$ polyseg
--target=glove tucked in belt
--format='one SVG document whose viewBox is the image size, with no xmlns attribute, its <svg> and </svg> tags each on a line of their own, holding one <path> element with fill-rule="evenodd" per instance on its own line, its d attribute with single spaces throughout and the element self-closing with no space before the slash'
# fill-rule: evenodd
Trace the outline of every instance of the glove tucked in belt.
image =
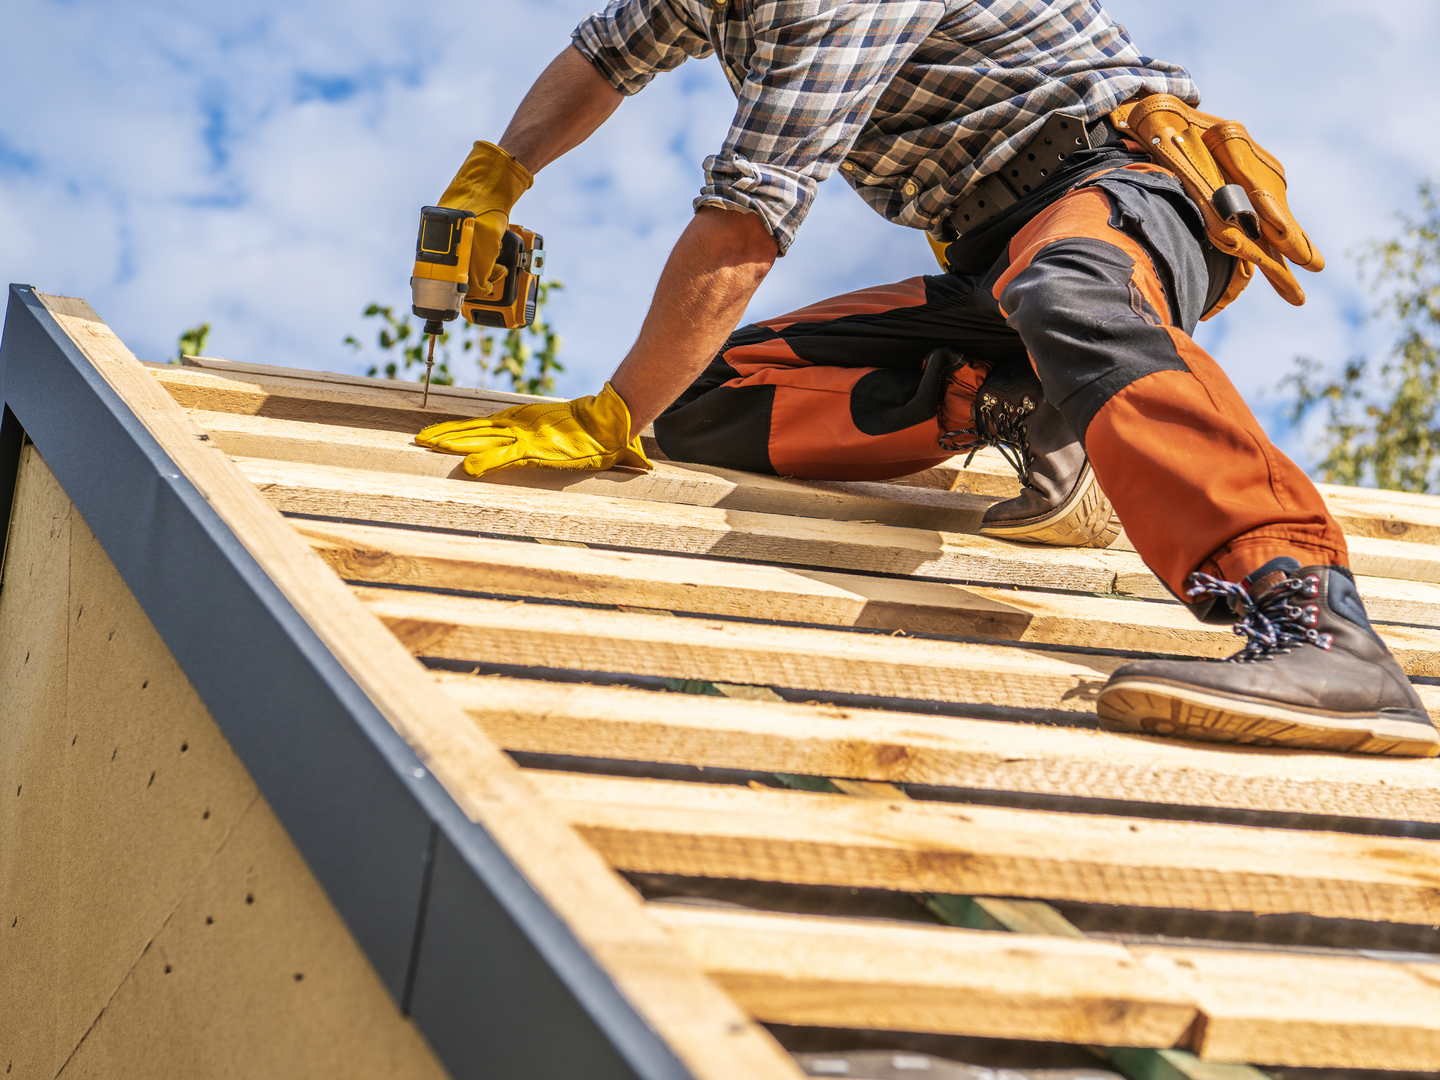
<svg viewBox="0 0 1440 1080">
<path fill-rule="evenodd" d="M 1286 263 L 1286 259 L 1314 273 L 1323 269 L 1325 261 L 1288 209 L 1284 166 L 1255 142 L 1243 125 L 1197 111 L 1172 95 L 1145 92 L 1111 112 L 1110 118 L 1115 127 L 1138 140 L 1156 163 L 1174 173 L 1203 214 L 1208 238 L 1217 248 L 1241 260 L 1227 292 L 1206 317 L 1226 307 L 1249 283 L 1257 266 L 1284 300 L 1299 307 L 1305 301 L 1304 293 Z"/>
<path fill-rule="evenodd" d="M 607 382 L 600 394 L 571 401 L 544 402 L 515 406 L 487 417 L 428 426 L 415 437 L 417 443 L 442 452 L 467 456 L 462 467 L 472 476 L 518 467 L 562 469 L 608 469 L 619 465 L 648 471 L 654 467 L 643 451 L 639 437 L 627 441 L 631 420 L 627 405 Z"/>
</svg>

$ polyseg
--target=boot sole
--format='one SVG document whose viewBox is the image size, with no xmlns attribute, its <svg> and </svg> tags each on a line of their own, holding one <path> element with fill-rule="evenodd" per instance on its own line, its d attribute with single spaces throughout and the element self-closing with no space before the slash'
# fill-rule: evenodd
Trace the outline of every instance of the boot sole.
<svg viewBox="0 0 1440 1080">
<path fill-rule="evenodd" d="M 1114 542 L 1121 530 L 1121 525 L 1087 461 L 1075 489 L 1061 506 L 1043 518 L 1012 524 L 981 525 L 978 531 L 982 535 L 1005 540 L 1054 546 L 1105 548 Z"/>
<path fill-rule="evenodd" d="M 1430 757 L 1440 754 L 1440 736 L 1432 726 L 1374 715 L 1323 714 L 1240 697 L 1232 697 L 1162 680 L 1138 678 L 1120 680 L 1103 691 L 1096 708 L 1103 729 L 1164 737 L 1299 749 L 1311 749 L 1410 757 Z"/>
</svg>

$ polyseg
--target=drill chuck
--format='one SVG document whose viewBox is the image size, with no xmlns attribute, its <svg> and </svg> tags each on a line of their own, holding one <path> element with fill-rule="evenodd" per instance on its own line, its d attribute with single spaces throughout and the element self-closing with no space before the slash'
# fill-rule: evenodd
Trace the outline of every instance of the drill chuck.
<svg viewBox="0 0 1440 1080">
<path fill-rule="evenodd" d="M 429 278 L 411 277 L 412 297 L 412 311 L 417 317 L 440 322 L 455 320 L 460 314 L 462 302 L 467 290 L 467 284 Z"/>
</svg>

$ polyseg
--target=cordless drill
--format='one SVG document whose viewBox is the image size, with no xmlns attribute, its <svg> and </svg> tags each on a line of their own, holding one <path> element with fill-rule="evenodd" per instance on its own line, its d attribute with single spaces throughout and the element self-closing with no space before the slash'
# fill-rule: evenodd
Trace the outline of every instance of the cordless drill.
<svg viewBox="0 0 1440 1080">
<path fill-rule="evenodd" d="M 430 206 L 422 207 L 414 268 L 412 279 L 412 313 L 425 320 L 423 331 L 429 338 L 422 409 L 427 405 L 436 336 L 443 332 L 443 324 L 461 315 L 478 326 L 513 329 L 531 324 L 535 317 L 539 279 L 545 261 L 544 240 L 539 234 L 512 223 L 504 235 L 496 265 L 507 272 L 492 285 L 469 282 L 469 266 L 475 215 L 468 211 Z"/>
</svg>

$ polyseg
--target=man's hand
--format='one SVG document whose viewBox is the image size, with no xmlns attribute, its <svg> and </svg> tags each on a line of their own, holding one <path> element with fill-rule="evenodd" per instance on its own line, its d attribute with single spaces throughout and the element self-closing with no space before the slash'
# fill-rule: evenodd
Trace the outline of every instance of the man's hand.
<svg viewBox="0 0 1440 1080">
<path fill-rule="evenodd" d="M 760 218 L 754 214 L 704 206 L 698 211 L 670 254 L 637 340 L 610 381 L 630 409 L 632 437 L 636 435 L 687 389 L 719 351 L 777 257 L 778 247 Z"/>
<path fill-rule="evenodd" d="M 483 295 L 489 292 L 491 283 L 505 271 L 495 266 L 509 222 L 509 213 L 516 201 L 534 183 L 531 174 L 503 149 L 488 142 L 476 142 L 465 162 L 442 196 L 437 206 L 469 211 L 476 215 L 470 258 L 468 292 L 472 295 Z"/>
</svg>

